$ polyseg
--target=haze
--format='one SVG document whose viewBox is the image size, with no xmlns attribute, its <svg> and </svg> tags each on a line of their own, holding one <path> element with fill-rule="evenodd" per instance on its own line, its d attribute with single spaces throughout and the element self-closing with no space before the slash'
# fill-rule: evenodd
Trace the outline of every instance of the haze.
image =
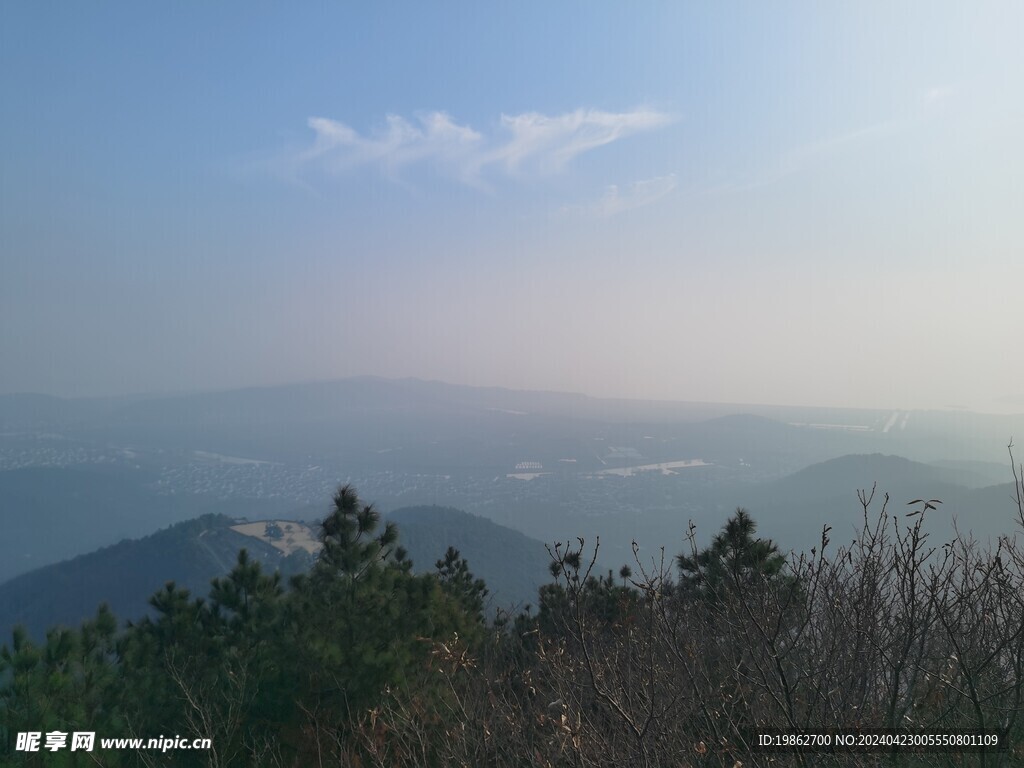
<svg viewBox="0 0 1024 768">
<path fill-rule="evenodd" d="M 27 391 L 69 396 L 202 390 L 363 375 L 427 378 L 466 384 L 584 392 L 595 396 L 795 405 L 1024 412 L 1024 360 L 1021 356 L 1024 136 L 1024 7 L 1016 3 L 750 3 L 678 4 L 372 4 L 298 8 L 285 4 L 172 5 L 4 3 L 0 16 L 0 393 Z"/>
</svg>

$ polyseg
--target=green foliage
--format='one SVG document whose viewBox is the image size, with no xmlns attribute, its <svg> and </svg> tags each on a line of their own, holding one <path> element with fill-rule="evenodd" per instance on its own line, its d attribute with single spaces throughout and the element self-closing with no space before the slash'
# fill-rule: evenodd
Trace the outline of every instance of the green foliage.
<svg viewBox="0 0 1024 768">
<path fill-rule="evenodd" d="M 934 566 L 926 592 L 917 584 L 930 565 L 917 533 L 890 546 L 876 531 L 831 563 L 820 556 L 789 561 L 771 540 L 759 538 L 751 515 L 738 509 L 706 549 L 675 558 L 679 581 L 672 580 L 673 561 L 596 574 L 597 551 L 587 554 L 583 541 L 551 548 L 551 582 L 540 589 L 537 612 L 487 624 L 483 610 L 489 590 L 452 546 L 429 573 L 418 573 L 398 542 L 398 532 L 348 486 L 339 489 L 321 526 L 322 552 L 311 568 L 287 582 L 241 550 L 230 574 L 214 580 L 205 599 L 171 582 L 150 598 L 153 615 L 119 631 L 107 607 L 77 630 L 56 628 L 38 645 L 20 628 L 0 654 L 0 765 L 85 765 L 83 755 L 12 752 L 18 731 L 95 731 L 97 735 L 146 738 L 160 734 L 212 739 L 211 751 L 104 752 L 107 766 L 249 766 L 644 765 L 695 764 L 729 767 L 747 760 L 750 733 L 755 727 L 808 727 L 855 710 L 876 723 L 898 697 L 898 717 L 931 717 L 951 727 L 996 723 L 1002 712 L 1018 712 L 1024 685 L 1018 662 L 1024 655 L 1020 584 L 1024 557 L 1007 542 L 987 561 L 966 547 Z"/>
<path fill-rule="evenodd" d="M 543 544 L 516 531 L 496 524 L 490 520 L 452 508 L 437 506 L 406 507 L 388 513 L 388 519 L 396 522 L 401 530 L 401 544 L 408 548 L 412 559 L 421 567 L 433 563 L 453 545 L 471 565 L 475 575 L 486 582 L 489 591 L 485 601 L 485 615 L 491 619 L 500 611 L 516 611 L 528 602 L 536 605 L 538 589 L 548 581 L 548 566 L 550 559 Z"/>
<path fill-rule="evenodd" d="M 107 736 L 147 738 L 161 733 L 213 740 L 211 753 L 178 752 L 172 756 L 104 755 L 108 765 L 219 765 L 310 764 L 328 754 L 335 763 L 356 759 L 351 732 L 385 700 L 407 695 L 436 707 L 447 694 L 430 672 L 439 647 L 468 653 L 484 636 L 483 604 L 488 591 L 456 550 L 450 548 L 433 573 L 417 575 L 397 540 L 397 527 L 381 524 L 379 513 L 346 485 L 334 494 L 332 509 L 321 524 L 322 551 L 311 569 L 294 577 L 286 590 L 278 573 L 268 574 L 242 549 L 230 574 L 213 580 L 207 598 L 198 598 L 171 582 L 149 599 L 154 614 L 117 632 L 117 621 L 105 606 L 78 630 L 51 629 L 43 646 L 35 646 L 23 629 L 16 629 L 11 646 L 0 648 L 0 743 L 10 755 L 19 731 L 86 730 Z M 18 765 L 49 758 L 47 765 L 60 765 L 61 756 L 22 753 Z"/>
<path fill-rule="evenodd" d="M 746 589 L 782 582 L 786 558 L 770 539 L 755 538 L 757 525 L 746 509 L 738 508 L 733 516 L 726 522 L 721 532 L 714 537 L 710 546 L 698 553 L 680 554 L 676 559 L 680 574 L 679 586 L 684 594 L 696 595 L 709 602 L 719 602 Z"/>
<path fill-rule="evenodd" d="M 211 579 L 225 572 L 224 564 L 234 561 L 242 536 L 229 529 L 235 521 L 222 515 L 204 515 L 165 529 L 139 540 L 125 541 L 69 561 L 39 569 L 0 585 L 0 628 L 24 622 L 30 636 L 38 642 L 45 638 L 47 629 L 56 624 L 75 626 L 90 618 L 99 602 L 108 600 L 115 615 L 136 619 L 148 613 L 150 596 L 169 579 L 195 593 L 206 591 Z M 250 539 L 259 548 L 277 554 L 270 546 Z"/>
<path fill-rule="evenodd" d="M 95 618 L 84 623 L 79 630 L 56 628 L 48 632 L 45 644 L 37 646 L 30 641 L 23 629 L 15 628 L 11 645 L 0 648 L 0 755 L 6 755 L 4 765 L 42 765 L 40 754 L 13 752 L 17 733 L 28 731 L 69 733 L 104 729 L 111 733 L 121 731 L 125 727 L 118 708 L 118 671 L 114 661 L 116 621 L 106 605 L 100 607 Z M 73 760 L 68 754 L 46 761 L 46 765 L 73 765 Z M 108 765 L 119 765 L 118 757 L 114 757 Z"/>
<path fill-rule="evenodd" d="M 640 601 L 640 595 L 627 581 L 632 571 L 625 565 L 620 570 L 621 583 L 617 584 L 611 570 L 605 575 L 596 576 L 592 573 L 596 560 L 596 550 L 589 561 L 584 558 L 583 541 L 578 539 L 578 547 L 555 545 L 550 570 L 554 581 L 540 589 L 536 628 L 541 635 L 552 637 L 565 637 L 569 635 L 571 626 L 582 618 L 590 625 L 609 631 L 634 622 Z"/>
<path fill-rule="evenodd" d="M 333 509 L 321 524 L 322 551 L 310 573 L 293 578 L 281 628 L 297 707 L 296 728 L 282 735 L 282 741 L 302 759 L 347 742 L 345 735 L 352 724 L 372 711 L 389 692 L 408 690 L 428 666 L 435 643 L 458 635 L 465 640 L 480 637 L 482 598 L 487 593 L 482 583 L 473 579 L 464 560 L 453 550 L 439 565 L 439 574 L 414 575 L 411 563 L 397 544 L 398 534 L 394 524 L 380 525 L 380 516 L 373 506 L 361 503 L 352 487 L 344 486 L 333 496 Z"/>
<path fill-rule="evenodd" d="M 484 580 L 474 578 L 469 569 L 468 563 L 454 547 L 448 547 L 444 558 L 435 562 L 442 589 L 450 596 L 459 602 L 468 617 L 473 617 L 482 623 L 484 606 L 488 591 Z"/>
</svg>

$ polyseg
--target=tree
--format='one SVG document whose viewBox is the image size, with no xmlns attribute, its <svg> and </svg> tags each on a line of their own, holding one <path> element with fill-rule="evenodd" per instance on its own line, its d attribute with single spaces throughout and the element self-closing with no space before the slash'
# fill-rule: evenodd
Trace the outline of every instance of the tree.
<svg viewBox="0 0 1024 768">
<path fill-rule="evenodd" d="M 261 753 L 267 745 L 266 724 L 288 721 L 295 686 L 282 666 L 281 619 L 284 596 L 278 573 L 266 574 L 243 548 L 233 569 L 227 576 L 213 580 L 208 598 L 192 598 L 188 591 L 169 583 L 149 601 L 156 614 L 129 626 L 120 643 L 125 718 L 131 735 L 140 737 L 169 730 L 193 738 L 211 738 L 213 747 L 202 755 L 176 756 L 177 764 L 219 766 L 244 764 L 250 755 Z"/>
<path fill-rule="evenodd" d="M 484 620 L 483 613 L 488 590 L 483 579 L 476 579 L 470 571 L 468 563 L 454 547 L 449 546 L 443 559 L 436 561 L 435 565 L 442 589 L 462 606 L 468 617 L 478 620 L 482 626 Z"/>
<path fill-rule="evenodd" d="M 117 622 L 105 603 L 99 609 L 95 618 L 86 622 L 77 630 L 58 627 L 50 630 L 43 645 L 34 645 L 22 627 L 15 628 L 11 646 L 0 646 L 0 763 L 6 766 L 77 765 L 69 754 L 57 755 L 47 752 L 14 752 L 16 734 L 23 732 L 59 732 L 69 734 L 86 726 L 99 732 L 111 733 L 121 731 L 124 725 L 118 706 L 119 687 L 114 659 L 114 647 Z M 114 755 L 108 764 L 112 766 L 124 764 L 120 756 Z"/>
<path fill-rule="evenodd" d="M 440 574 L 413 574 L 411 562 L 398 544 L 398 529 L 390 522 L 381 527 L 380 513 L 370 504 L 361 503 L 353 487 L 345 485 L 334 494 L 331 512 L 322 522 L 320 536 L 323 547 L 313 570 L 292 580 L 283 632 L 293 679 L 297 681 L 296 705 L 302 722 L 292 737 L 300 761 L 312 760 L 314 755 L 332 753 L 345 764 L 356 760 L 349 734 L 387 698 L 415 689 L 427 696 L 422 680 L 437 643 L 449 642 L 457 634 L 462 640 L 481 637 L 483 584 L 472 577 L 465 562 L 453 551 L 439 564 Z"/>
<path fill-rule="evenodd" d="M 755 538 L 757 525 L 746 509 L 739 507 L 712 541 L 711 546 L 698 553 L 677 555 L 677 564 L 680 571 L 680 586 L 684 592 L 694 593 L 711 602 L 717 602 L 744 589 L 782 580 L 786 558 L 771 539 Z"/>
</svg>

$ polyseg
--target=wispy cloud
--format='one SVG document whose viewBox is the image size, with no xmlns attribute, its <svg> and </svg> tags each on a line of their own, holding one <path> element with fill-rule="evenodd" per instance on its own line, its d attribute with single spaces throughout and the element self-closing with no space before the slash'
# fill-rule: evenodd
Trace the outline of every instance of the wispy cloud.
<svg viewBox="0 0 1024 768">
<path fill-rule="evenodd" d="M 646 109 L 615 113 L 582 109 L 560 115 L 550 116 L 534 112 L 511 116 L 503 114 L 492 135 L 486 135 L 440 111 L 417 114 L 414 123 L 398 115 L 389 115 L 381 129 L 362 135 L 345 123 L 324 117 L 311 117 L 307 124 L 316 136 L 312 145 L 292 156 L 290 164 L 297 176 L 316 170 L 339 176 L 359 166 L 375 166 L 391 178 L 398 178 L 401 169 L 418 164 L 429 164 L 439 171 L 473 186 L 486 186 L 486 180 L 497 175 L 549 174 L 561 172 L 578 156 L 631 135 L 661 127 L 671 122 L 666 114 Z"/>
<path fill-rule="evenodd" d="M 805 170 L 824 158 L 868 142 L 904 136 L 936 116 L 937 108 L 953 98 L 956 91 L 954 85 L 928 87 L 913 99 L 906 114 L 798 146 L 786 152 L 777 158 L 773 166 L 763 169 L 758 175 L 745 181 L 722 184 L 706 190 L 704 194 L 717 194 L 751 190 L 771 185 Z"/>
<path fill-rule="evenodd" d="M 545 171 L 560 171 L 577 156 L 632 134 L 661 127 L 670 120 L 667 116 L 657 112 L 646 110 L 622 113 L 613 113 L 591 110 L 577 110 L 570 113 L 552 117 L 537 113 L 528 113 L 516 116 L 501 116 L 502 127 L 509 138 L 493 152 L 483 158 L 484 164 L 499 163 L 509 172 L 516 172 L 530 165 Z"/>
<path fill-rule="evenodd" d="M 674 174 L 633 182 L 621 189 L 618 185 L 609 185 L 600 199 L 588 204 L 563 208 L 563 213 L 579 213 L 590 216 L 606 217 L 655 203 L 670 194 L 677 187 L 677 180 Z"/>
<path fill-rule="evenodd" d="M 310 118 L 308 124 L 315 134 L 314 144 L 295 158 L 299 171 L 314 165 L 329 173 L 342 173 L 360 165 L 377 164 L 389 175 L 396 175 L 404 166 L 429 160 L 455 169 L 464 168 L 478 153 L 484 137 L 469 127 L 459 125 L 444 112 L 432 112 L 419 116 L 416 125 L 396 115 L 389 115 L 383 129 L 368 137 L 361 136 L 349 126 L 341 122 L 321 117 Z"/>
</svg>

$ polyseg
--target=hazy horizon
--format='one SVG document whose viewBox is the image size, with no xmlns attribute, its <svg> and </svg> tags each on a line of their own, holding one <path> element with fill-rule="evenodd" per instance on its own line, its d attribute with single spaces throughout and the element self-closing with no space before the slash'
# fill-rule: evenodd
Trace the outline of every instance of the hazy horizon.
<svg viewBox="0 0 1024 768">
<path fill-rule="evenodd" d="M 888 409 L 964 409 L 984 413 L 1024 413 L 1024 360 L 1019 353 L 1024 234 L 1022 199 L 1024 104 L 1024 6 L 1009 2 L 824 5 L 796 3 L 679 5 L 354 6 L 302 9 L 281 5 L 178 6 L 5 4 L 0 10 L 0 139 L 0 393 L 35 392 L 65 397 L 206 391 L 371 375 L 643 400 Z"/>
<path fill-rule="evenodd" d="M 760 409 L 765 408 L 802 409 L 816 410 L 891 411 L 898 413 L 925 412 L 948 413 L 962 412 L 982 416 L 1024 416 L 1024 410 L 984 410 L 953 406 L 917 409 L 891 406 L 854 406 L 843 404 L 787 402 L 744 402 L 700 400 L 688 400 L 677 398 L 624 397 L 613 395 L 597 395 L 586 392 L 524 387 L 518 388 L 497 384 L 471 384 L 411 376 L 405 377 L 387 377 L 370 374 L 361 374 L 352 376 L 321 379 L 293 380 L 222 387 L 156 391 L 107 392 L 83 395 L 63 395 L 45 392 L 29 391 L 3 392 L 0 396 L 44 396 L 67 400 L 116 400 L 122 398 L 159 399 L 262 390 L 270 390 L 345 383 L 350 381 L 371 380 L 393 383 L 409 382 L 505 391 L 526 394 L 546 394 L 576 396 L 599 401 L 678 405 L 711 406 Z"/>
</svg>

